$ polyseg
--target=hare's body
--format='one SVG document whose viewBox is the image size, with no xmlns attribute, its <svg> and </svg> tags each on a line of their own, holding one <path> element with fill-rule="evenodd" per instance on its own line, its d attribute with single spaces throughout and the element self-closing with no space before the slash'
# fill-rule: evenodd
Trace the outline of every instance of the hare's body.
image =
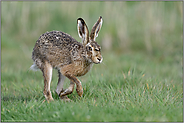
<svg viewBox="0 0 184 123">
<path fill-rule="evenodd" d="M 32 58 L 35 62 L 39 69 L 41 67 L 45 60 L 46 61 L 54 68 L 58 69 L 59 71 L 61 68 L 65 69 L 65 67 L 69 71 L 75 76 L 81 76 L 85 74 L 90 70 L 90 66 L 92 66 L 92 62 L 89 62 L 86 57 L 86 52 L 82 44 L 83 43 L 81 43 L 77 41 L 69 35 L 60 31 L 54 31 L 50 32 L 47 32 L 40 36 L 40 37 L 37 41 L 33 50 Z M 71 68 L 72 71 L 71 72 L 69 68 Z"/>
<path fill-rule="evenodd" d="M 79 96 L 82 96 L 83 92 L 82 86 L 81 83 L 76 77 L 85 75 L 90 69 L 92 67 L 93 63 L 101 63 L 102 61 L 102 57 L 100 51 L 100 46 L 95 42 L 95 38 L 97 37 L 102 24 L 102 21 L 101 16 L 98 21 L 95 24 L 92 29 L 90 37 L 89 38 L 89 34 L 87 26 L 82 18 L 77 19 L 78 27 L 78 31 L 79 37 L 81 37 L 83 41 L 82 43 L 81 43 L 77 41 L 69 35 L 63 32 L 59 31 L 45 32 L 47 33 L 42 34 L 36 43 L 32 53 L 32 58 L 34 62 L 34 64 L 30 67 L 33 68 L 38 68 L 42 71 L 44 78 L 44 89 L 43 93 L 47 100 L 53 100 L 50 90 L 50 86 L 52 74 L 52 69 L 55 68 L 58 70 L 59 76 L 58 85 L 56 91 L 58 95 L 59 95 L 61 99 L 68 99 L 66 95 L 67 95 L 73 92 L 74 86 L 76 83 L 76 90 Z M 70 81 L 70 85 L 68 89 L 64 90 L 63 89 L 63 85 L 65 78 L 66 77 L 71 80 Z"/>
</svg>

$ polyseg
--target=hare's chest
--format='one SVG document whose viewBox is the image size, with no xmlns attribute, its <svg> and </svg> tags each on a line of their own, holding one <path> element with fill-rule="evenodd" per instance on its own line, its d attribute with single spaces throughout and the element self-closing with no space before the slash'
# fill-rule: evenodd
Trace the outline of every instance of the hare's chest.
<svg viewBox="0 0 184 123">
<path fill-rule="evenodd" d="M 74 75 L 77 76 L 82 76 L 86 74 L 88 72 L 89 72 L 92 67 L 93 64 L 92 63 L 90 64 L 82 64 L 78 63 L 80 64 L 75 65 L 74 70 Z"/>
<path fill-rule="evenodd" d="M 89 73 L 89 71 L 93 65 L 92 63 L 87 64 L 79 61 L 80 62 L 76 62 L 72 64 L 67 65 L 62 67 L 61 72 L 64 76 L 64 73 L 68 72 L 73 75 L 76 76 L 82 76 L 86 74 L 88 71 Z"/>
</svg>

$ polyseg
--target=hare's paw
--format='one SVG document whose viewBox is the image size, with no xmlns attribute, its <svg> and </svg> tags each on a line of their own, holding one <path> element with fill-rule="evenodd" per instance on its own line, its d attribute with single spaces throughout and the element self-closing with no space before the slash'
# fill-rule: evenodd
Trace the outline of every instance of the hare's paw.
<svg viewBox="0 0 184 123">
<path fill-rule="evenodd" d="M 78 95 L 79 95 L 81 98 L 83 94 L 83 90 L 82 86 L 77 87 L 79 86 L 77 86 L 76 90 Z"/>
<path fill-rule="evenodd" d="M 47 101 L 54 101 L 53 97 L 52 96 L 50 91 L 46 92 L 44 92 L 44 95 Z"/>
<path fill-rule="evenodd" d="M 46 99 L 48 102 L 53 101 L 55 100 L 51 97 L 46 97 Z"/>
<path fill-rule="evenodd" d="M 71 102 L 73 101 L 66 96 L 60 96 L 61 101 L 67 102 Z"/>
</svg>

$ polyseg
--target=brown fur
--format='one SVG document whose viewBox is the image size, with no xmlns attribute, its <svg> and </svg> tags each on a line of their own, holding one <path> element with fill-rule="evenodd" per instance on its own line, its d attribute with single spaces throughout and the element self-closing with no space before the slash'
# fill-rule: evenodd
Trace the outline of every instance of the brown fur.
<svg viewBox="0 0 184 123">
<path fill-rule="evenodd" d="M 57 92 L 61 99 L 69 99 L 65 96 L 73 92 L 74 86 L 75 83 L 76 85 L 76 90 L 79 96 L 82 96 L 83 92 L 83 91 L 81 83 L 76 77 L 85 75 L 90 69 L 92 67 L 93 63 L 97 64 L 102 62 L 102 58 L 101 54 L 100 47 L 95 40 L 99 31 L 101 27 L 99 24 L 102 20 L 101 16 L 93 27 L 92 29 L 92 33 L 89 39 L 89 32 L 87 26 L 82 18 L 77 19 L 78 27 L 78 31 L 79 37 L 81 37 L 83 41 L 83 43 L 81 43 L 77 41 L 69 35 L 63 32 L 59 31 L 45 32 L 47 33 L 42 34 L 38 40 L 37 40 L 34 48 L 32 54 L 32 58 L 36 66 L 42 71 L 44 79 L 44 92 L 43 92 L 47 100 L 53 100 L 50 90 L 50 85 L 52 74 L 52 69 L 55 68 L 58 70 L 59 76 L 58 85 L 57 89 L 61 92 Z M 62 84 L 59 83 L 65 81 L 61 79 L 62 75 L 68 78 L 71 82 L 69 88 L 63 91 Z M 94 31 L 96 30 L 97 32 Z"/>
</svg>

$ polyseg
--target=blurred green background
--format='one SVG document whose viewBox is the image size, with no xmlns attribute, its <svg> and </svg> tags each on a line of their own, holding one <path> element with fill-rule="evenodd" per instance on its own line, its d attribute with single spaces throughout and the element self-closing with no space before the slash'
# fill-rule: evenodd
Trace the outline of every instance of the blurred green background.
<svg viewBox="0 0 184 123">
<path fill-rule="evenodd" d="M 90 31 L 99 16 L 103 16 L 103 25 L 98 38 L 97 37 L 97 42 L 102 45 L 103 51 L 107 50 L 108 51 L 113 50 L 119 53 L 130 52 L 136 52 L 147 53 L 150 55 L 155 55 L 164 58 L 171 55 L 177 61 L 182 59 L 177 56 L 182 54 L 182 21 L 183 23 L 182 16 L 182 2 L 138 2 L 97 2 L 68 2 L 64 1 L 58 2 L 23 2 L 19 1 L 13 2 L 7 2 L 3 1 L 1 6 L 2 6 L 1 22 L 2 26 L 1 31 L 1 45 L 2 51 L 9 49 L 19 49 L 23 51 L 22 54 L 29 53 L 25 55 L 30 58 L 32 49 L 35 43 L 39 36 L 47 31 L 57 30 L 65 32 L 69 34 L 79 41 L 80 41 L 77 32 L 76 21 L 78 17 L 82 17 L 86 22 Z M 1 53 L 6 54 L 6 51 Z"/>
</svg>

